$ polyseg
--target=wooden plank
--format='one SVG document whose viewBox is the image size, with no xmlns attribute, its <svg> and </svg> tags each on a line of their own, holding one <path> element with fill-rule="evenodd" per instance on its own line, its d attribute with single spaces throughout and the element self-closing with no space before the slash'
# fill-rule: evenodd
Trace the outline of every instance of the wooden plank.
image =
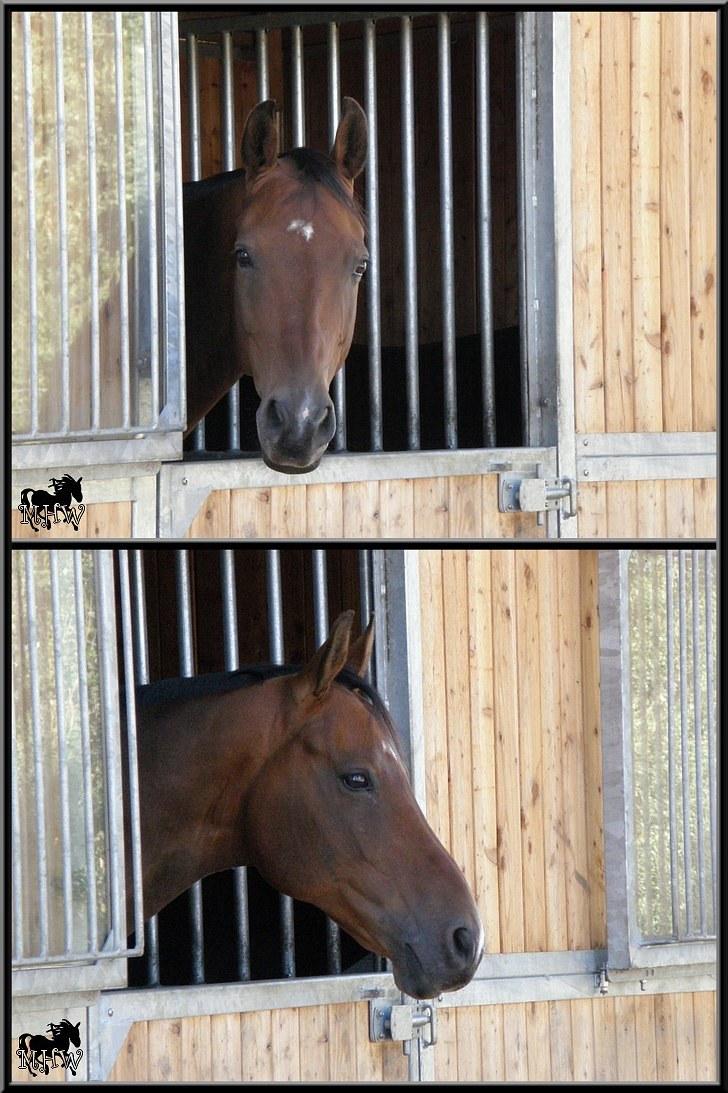
<svg viewBox="0 0 728 1093">
<path fill-rule="evenodd" d="M 211 1019 L 209 1015 L 202 1015 L 194 1017 L 188 1017 L 182 1022 L 181 1037 L 181 1047 L 184 1071 L 184 1081 L 190 1081 L 209 1082 L 211 1075 L 212 1068 L 211 1047 L 211 1030 L 210 1023 Z"/>
<path fill-rule="evenodd" d="M 210 493 L 191 523 L 185 538 L 220 539 L 229 539 L 231 534 L 231 490 L 215 490 Z"/>
<path fill-rule="evenodd" d="M 444 623 L 442 555 L 440 551 L 422 550 L 419 557 L 422 659 L 428 669 L 423 676 L 423 702 L 425 722 L 429 727 L 425 740 L 426 758 L 426 809 L 428 821 L 438 837 L 446 847 L 450 847 L 450 817 L 449 810 L 447 708 L 442 680 L 444 673 Z"/>
<path fill-rule="evenodd" d="M 544 1002 L 531 1002 L 526 1005 L 527 1031 L 528 1082 L 551 1082 L 551 1057 L 548 1003 Z"/>
<path fill-rule="evenodd" d="M 497 1081 L 502 1083 L 505 1079 L 505 1048 L 504 1039 L 503 1004 L 498 1003 L 491 1005 L 480 1007 L 481 1017 L 481 1043 L 482 1081 L 487 1082 Z"/>
<path fill-rule="evenodd" d="M 298 539 L 306 537 L 306 488 L 302 486 L 283 486 L 271 488 L 271 538 Z"/>
<path fill-rule="evenodd" d="M 505 1053 L 505 1081 L 528 1081 L 528 1050 L 526 1020 L 526 1004 L 522 1003 L 505 1005 L 503 1014 Z"/>
<path fill-rule="evenodd" d="M 607 505 L 606 483 L 591 483 L 579 482 L 577 496 L 578 525 L 579 539 L 606 537 L 607 531 L 606 509 Z"/>
<path fill-rule="evenodd" d="M 330 1033 L 329 1056 L 329 1077 L 331 1081 L 344 1083 L 350 1081 L 355 1068 L 356 1050 L 356 1008 L 355 1004 L 329 1006 L 329 1029 Z"/>
<path fill-rule="evenodd" d="M 614 1012 L 617 1052 L 617 1071 L 618 1081 L 637 1081 L 637 1061 L 636 1024 L 635 1000 L 633 996 L 618 997 L 614 998 Z"/>
<path fill-rule="evenodd" d="M 717 530 L 716 513 L 716 479 L 700 479 L 693 482 L 694 498 L 694 537 L 715 539 Z"/>
<path fill-rule="evenodd" d="M 271 530 L 271 488 L 257 488 L 255 489 L 239 489 L 230 491 L 230 532 L 231 538 L 249 539 L 270 538 Z"/>
<path fill-rule="evenodd" d="M 718 236 L 716 219 L 717 201 L 717 125 L 716 102 L 717 64 L 717 19 L 715 11 L 695 11 L 690 14 L 690 141 L 691 145 L 690 168 L 691 215 L 690 222 L 690 293 L 693 429 L 698 431 L 715 429 L 717 412 L 716 381 L 717 348 L 716 247 Z"/>
<path fill-rule="evenodd" d="M 414 480 L 413 491 L 414 519 L 414 537 L 419 538 L 444 538 L 448 537 L 449 521 L 449 501 L 448 480 L 444 478 L 424 478 Z"/>
<path fill-rule="evenodd" d="M 482 534 L 482 520 L 481 503 L 482 497 L 481 476 L 467 475 L 450 477 L 449 492 L 449 537 L 453 539 L 462 538 L 480 538 Z"/>
<path fill-rule="evenodd" d="M 660 12 L 631 12 L 632 31 L 631 100 L 631 208 L 634 389 L 634 429 L 641 432 L 661 431 L 663 422 L 660 298 Z"/>
<path fill-rule="evenodd" d="M 330 1077 L 329 1056 L 329 1006 L 303 1006 L 299 1011 L 299 1050 L 301 1073 L 301 1081 L 306 1082 L 328 1081 Z"/>
<path fill-rule="evenodd" d="M 631 264 L 630 172 L 631 164 L 631 118 L 630 81 L 624 77 L 630 66 L 630 11 L 609 11 L 601 14 L 601 182 L 603 274 L 602 278 L 605 420 L 607 432 L 632 431 L 634 427 Z"/>
<path fill-rule="evenodd" d="M 210 1079 L 215 1082 L 242 1082 L 242 1036 L 239 1013 L 211 1015 L 210 1023 L 211 1066 Z"/>
<path fill-rule="evenodd" d="M 434 1048 L 435 1052 L 434 1063 L 434 1081 L 439 1082 L 452 1081 L 457 1079 L 458 1048 L 457 1039 L 457 1018 L 456 1011 L 452 1009 L 439 1009 L 437 1017 L 437 1042 Z"/>
<path fill-rule="evenodd" d="M 661 223 L 661 291 L 663 402 L 663 424 L 666 431 L 691 430 L 693 421 L 692 402 L 691 352 L 690 293 L 690 224 L 691 220 L 689 114 L 690 88 L 690 12 L 662 12 L 661 25 Z"/>
<path fill-rule="evenodd" d="M 655 1040 L 655 1021 L 654 998 L 650 994 L 635 998 L 635 1030 L 637 1049 L 637 1082 L 651 1082 L 656 1081 L 657 1073 L 656 1047 Z"/>
<path fill-rule="evenodd" d="M 576 428 L 578 432 L 605 432 L 602 289 L 601 157 L 595 154 L 574 156 L 572 173 L 573 316 L 574 322 L 575 402 Z M 600 115 L 600 14 L 596 12 L 574 12 L 571 21 L 572 47 L 571 91 L 572 103 L 572 142 L 574 149 L 594 148 L 595 124 Z"/>
<path fill-rule="evenodd" d="M 617 1078 L 617 1057 L 616 1022 L 613 997 L 600 997 L 592 999 L 592 1005 L 594 1040 L 594 1080 L 601 1082 L 615 1082 Z"/>
<path fill-rule="evenodd" d="M 503 952 L 524 952 L 524 916 L 520 818 L 520 769 L 518 727 L 518 671 L 516 625 L 516 577 L 513 551 L 498 550 L 491 553 L 492 613 L 496 740 L 496 778 L 498 809 L 498 855 L 500 890 L 500 931 Z"/>
<path fill-rule="evenodd" d="M 569 1003 L 571 1014 L 571 1024 L 573 1051 L 574 1082 L 590 1082 L 594 1080 L 595 1070 L 595 1049 L 592 999 L 572 999 Z"/>
<path fill-rule="evenodd" d="M 323 538 L 340 539 L 343 534 L 343 486 L 339 484 L 306 486 L 306 538 Z"/>
<path fill-rule="evenodd" d="M 715 1010 L 716 996 L 714 991 L 695 992 L 693 996 L 694 1026 L 695 1030 L 696 1081 L 715 1081 L 717 1073 L 716 1038 L 716 1014 Z"/>
<path fill-rule="evenodd" d="M 579 551 L 582 706 L 584 745 L 590 929 L 590 948 L 606 947 L 606 903 L 604 861 L 604 841 L 602 795 L 602 770 L 600 690 L 600 640 L 598 606 L 598 551 Z"/>
<path fill-rule="evenodd" d="M 149 1022 L 148 1039 L 149 1074 L 152 1081 L 183 1081 L 184 1077 L 181 1044 L 181 1029 L 182 1023 L 181 1019 L 170 1020 L 164 1019 Z"/>
<path fill-rule="evenodd" d="M 695 534 L 695 520 L 693 484 L 691 480 L 675 480 L 665 481 L 666 527 L 666 534 L 668 538 L 692 538 Z"/>
<path fill-rule="evenodd" d="M 300 1081 L 299 1009 L 286 1008 L 272 1011 L 271 1024 L 272 1050 L 272 1081 L 279 1082 Z"/>
<path fill-rule="evenodd" d="M 693 995 L 689 992 L 683 992 L 673 995 L 674 1003 L 676 1035 L 678 1048 L 677 1057 L 677 1080 L 683 1082 L 695 1082 L 697 1077 L 694 1019 L 693 1006 Z"/>
<path fill-rule="evenodd" d="M 677 1080 L 677 1054 L 678 1046 L 676 1037 L 675 1016 L 673 1000 L 674 996 L 668 994 L 654 995 L 655 1019 L 655 1033 L 657 1068 L 657 1082 Z"/>
<path fill-rule="evenodd" d="M 560 702 L 560 677 L 558 657 L 554 653 L 554 642 L 558 629 L 557 606 L 558 572 L 559 552 L 552 550 L 538 551 L 539 639 L 542 651 L 540 687 L 540 718 L 542 737 L 545 880 L 545 900 L 547 945 L 548 951 L 564 951 L 568 946 L 566 888 L 566 845 L 564 840 L 563 795 L 561 760 L 561 738 L 559 718 Z"/>
<path fill-rule="evenodd" d="M 567 847 L 567 913 L 568 945 L 570 949 L 589 948 L 589 895 L 586 823 L 586 799 L 584 781 L 584 745 L 581 721 L 581 690 L 579 557 L 576 551 L 560 552 L 558 567 L 558 648 L 560 679 L 560 712 L 563 798 L 564 804 L 562 833 Z"/>
<path fill-rule="evenodd" d="M 663 481 L 636 482 L 637 528 L 637 537 L 641 539 L 648 538 L 661 538 L 665 536 L 666 517 L 665 508 L 665 490 Z"/>
<path fill-rule="evenodd" d="M 369 1026 L 368 1007 L 367 1003 L 361 1003 L 355 1006 L 356 1034 L 356 1081 L 361 1082 L 381 1082 L 383 1075 L 381 1045 L 370 1041 L 369 1036 Z"/>
<path fill-rule="evenodd" d="M 545 951 L 548 947 L 545 890 L 543 775 L 543 738 L 540 714 L 541 654 L 539 607 L 539 579 L 538 558 L 540 550 L 523 550 L 515 551 L 517 656 L 520 670 L 518 691 L 519 723 L 521 850 L 523 873 L 523 890 L 529 894 L 524 903 L 524 942 L 526 951 Z M 550 646 L 543 650 L 545 659 L 550 655 Z"/>
<path fill-rule="evenodd" d="M 381 538 L 411 539 L 414 537 L 414 480 L 410 479 L 382 481 L 380 486 Z"/>
<path fill-rule="evenodd" d="M 563 1001 L 552 1001 L 548 1002 L 549 1012 L 549 1026 L 551 1053 L 552 1081 L 572 1081 L 574 1076 L 572 1033 L 570 1006 L 569 1000 Z"/>
<path fill-rule="evenodd" d="M 499 896 L 497 842 L 496 762 L 495 742 L 490 553 L 481 549 L 467 552 L 468 576 L 470 710 L 472 759 L 474 887 L 473 892 L 484 926 L 486 952 L 500 952 Z"/>
<path fill-rule="evenodd" d="M 607 482 L 607 533 L 610 539 L 631 538 L 636 537 L 637 523 L 637 506 L 636 483 L 628 481 Z"/>
<path fill-rule="evenodd" d="M 272 1015 L 270 1010 L 245 1013 L 240 1015 L 241 1049 L 242 1081 L 271 1081 L 273 1072 L 272 1051 Z"/>
<path fill-rule="evenodd" d="M 377 481 L 343 483 L 343 533 L 345 538 L 378 538 L 381 533 L 380 508 L 379 503 L 380 485 Z"/>
<path fill-rule="evenodd" d="M 448 1081 L 471 1082 L 480 1081 L 482 1077 L 482 1063 L 480 1047 L 480 1039 L 481 1029 L 479 1007 L 463 1007 L 456 1010 L 457 1068 L 457 1072 L 448 1076 Z"/>
</svg>

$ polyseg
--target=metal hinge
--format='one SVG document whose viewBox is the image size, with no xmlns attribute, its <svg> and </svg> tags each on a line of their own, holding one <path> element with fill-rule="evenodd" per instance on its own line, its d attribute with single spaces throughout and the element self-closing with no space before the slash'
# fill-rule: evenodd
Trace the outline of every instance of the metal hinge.
<svg viewBox="0 0 728 1093">
<path fill-rule="evenodd" d="M 405 1054 L 410 1055 L 413 1041 L 420 1041 L 421 1047 L 429 1047 L 436 1043 L 436 1016 L 434 1003 L 429 1001 L 394 1004 L 378 998 L 369 1002 L 369 1028 L 370 1040 L 374 1042 L 391 1041 L 402 1041 Z"/>
<path fill-rule="evenodd" d="M 544 512 L 560 509 L 565 518 L 576 516 L 576 481 L 570 478 L 530 478 L 514 473 L 501 473 L 499 477 L 499 512 Z"/>
</svg>

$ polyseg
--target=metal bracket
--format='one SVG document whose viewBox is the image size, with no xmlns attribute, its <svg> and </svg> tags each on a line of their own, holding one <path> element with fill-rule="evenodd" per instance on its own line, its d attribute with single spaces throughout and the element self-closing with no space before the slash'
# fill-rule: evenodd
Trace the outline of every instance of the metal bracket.
<svg viewBox="0 0 728 1093">
<path fill-rule="evenodd" d="M 500 512 L 534 512 L 539 513 L 559 509 L 565 517 L 576 517 L 576 481 L 570 478 L 530 478 L 514 473 L 501 473 L 499 477 L 498 503 Z"/>
<path fill-rule="evenodd" d="M 606 965 L 601 967 L 595 977 L 595 986 L 601 996 L 607 996 L 609 989 L 609 978 Z"/>
<path fill-rule="evenodd" d="M 394 1004 L 383 999 L 377 999 L 369 1002 L 369 1033 L 371 1042 L 394 1041 L 402 1041 L 405 1055 L 410 1054 L 413 1041 L 419 1041 L 422 1048 L 436 1044 L 436 1014 L 434 1002 L 429 1001 Z"/>
</svg>

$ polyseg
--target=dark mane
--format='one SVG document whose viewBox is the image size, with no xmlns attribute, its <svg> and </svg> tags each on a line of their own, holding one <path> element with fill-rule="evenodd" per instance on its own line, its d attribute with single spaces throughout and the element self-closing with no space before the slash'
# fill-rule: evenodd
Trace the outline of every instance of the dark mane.
<svg viewBox="0 0 728 1093">
<path fill-rule="evenodd" d="M 224 172 L 196 181 L 188 181 L 183 184 L 183 194 L 185 201 L 205 198 L 214 194 L 231 183 L 244 178 L 245 170 L 241 168 L 233 171 Z"/>
<path fill-rule="evenodd" d="M 332 159 L 329 155 L 310 148 L 300 147 L 287 152 L 279 158 L 292 160 L 304 181 L 314 182 L 323 186 L 343 205 L 356 216 L 362 226 L 366 227 L 365 218 L 363 211 L 356 197 L 352 195 L 344 185 Z"/>
</svg>

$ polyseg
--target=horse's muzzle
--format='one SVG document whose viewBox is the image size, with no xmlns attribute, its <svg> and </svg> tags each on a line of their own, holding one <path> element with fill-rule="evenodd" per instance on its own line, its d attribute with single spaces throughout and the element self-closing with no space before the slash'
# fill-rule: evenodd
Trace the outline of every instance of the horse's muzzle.
<svg viewBox="0 0 728 1093">
<path fill-rule="evenodd" d="M 262 401 L 256 416 L 259 439 L 264 460 L 272 469 L 289 474 L 310 472 L 317 467 L 323 453 L 335 433 L 336 422 L 333 404 L 328 395 L 317 399 L 305 394 L 268 397 Z"/>
<path fill-rule="evenodd" d="M 395 982 L 401 990 L 415 998 L 431 998 L 443 992 L 456 990 L 466 985 L 474 975 L 482 956 L 484 941 L 483 929 L 479 918 L 475 917 L 470 921 L 463 921 L 456 925 L 449 924 L 442 934 L 439 942 L 430 935 L 421 935 L 404 942 L 392 956 Z"/>
</svg>

